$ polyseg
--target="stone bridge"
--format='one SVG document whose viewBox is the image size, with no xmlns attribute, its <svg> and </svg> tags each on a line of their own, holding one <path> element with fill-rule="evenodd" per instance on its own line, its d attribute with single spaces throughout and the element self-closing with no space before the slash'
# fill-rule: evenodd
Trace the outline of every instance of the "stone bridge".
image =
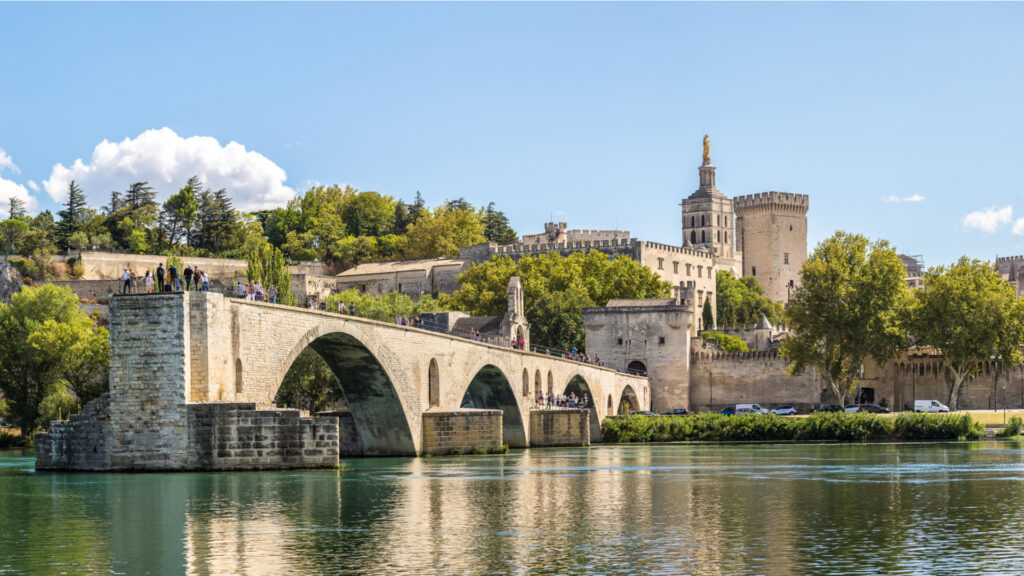
<svg viewBox="0 0 1024 576">
<path fill-rule="evenodd" d="M 600 440 L 600 421 L 626 402 L 634 409 L 646 409 L 650 403 L 648 379 L 557 357 L 491 345 L 440 333 L 352 316 L 227 298 L 215 293 L 187 293 L 116 296 L 111 299 L 110 430 L 110 469 L 161 469 L 189 467 L 190 434 L 196 435 L 196 404 L 218 406 L 252 404 L 259 408 L 271 408 L 277 392 L 294 359 L 307 347 L 312 348 L 338 377 L 360 445 L 359 453 L 370 455 L 414 455 L 424 452 L 424 418 L 474 409 L 500 410 L 502 439 L 513 448 L 531 445 L 531 410 L 540 391 L 589 397 L 590 440 Z M 207 408 L 198 414 L 214 419 Z"/>
</svg>

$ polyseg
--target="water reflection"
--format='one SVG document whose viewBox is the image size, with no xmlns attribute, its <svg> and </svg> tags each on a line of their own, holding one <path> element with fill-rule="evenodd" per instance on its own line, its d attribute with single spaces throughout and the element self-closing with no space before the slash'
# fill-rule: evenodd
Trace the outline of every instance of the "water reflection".
<svg viewBox="0 0 1024 576">
<path fill-rule="evenodd" d="M 1024 572 L 1024 557 L 1018 535 L 1024 527 L 1024 451 L 1019 443 L 962 444 L 609 446 L 586 449 L 528 450 L 500 457 L 349 460 L 339 471 L 129 475 L 32 473 L 30 458 L 0 457 L 0 573 L 64 572 L 69 573 L 186 574 L 395 573 L 418 574 L 554 573 L 567 574 L 879 574 L 968 574 Z"/>
</svg>

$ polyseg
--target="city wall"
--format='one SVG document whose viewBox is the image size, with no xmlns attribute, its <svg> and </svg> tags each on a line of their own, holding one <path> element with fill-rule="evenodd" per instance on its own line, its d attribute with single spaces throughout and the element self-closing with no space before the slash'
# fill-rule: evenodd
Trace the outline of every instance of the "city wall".
<svg viewBox="0 0 1024 576">
<path fill-rule="evenodd" d="M 117 279 L 121 277 L 124 269 L 129 268 L 141 276 L 147 269 L 155 272 L 158 265 L 167 263 L 167 256 L 130 254 L 93 251 L 82 251 L 80 257 L 84 270 L 83 280 Z M 246 260 L 197 257 L 180 257 L 185 265 L 197 266 L 212 277 L 236 276 L 245 274 L 247 266 Z M 328 271 L 323 263 L 307 262 L 289 265 L 289 271 L 294 274 L 326 275 Z M 78 258 L 79 254 L 73 251 L 70 256 Z M 54 257 L 55 261 L 65 259 Z"/>
</svg>

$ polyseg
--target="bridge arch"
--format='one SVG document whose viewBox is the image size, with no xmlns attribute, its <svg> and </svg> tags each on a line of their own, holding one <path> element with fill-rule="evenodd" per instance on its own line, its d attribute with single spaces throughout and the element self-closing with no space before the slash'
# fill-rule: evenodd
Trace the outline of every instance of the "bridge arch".
<svg viewBox="0 0 1024 576">
<path fill-rule="evenodd" d="M 636 393 L 632 386 L 627 384 L 622 391 L 616 412 L 619 414 L 623 414 L 627 415 L 631 411 L 640 410 L 642 405 L 640 403 Z"/>
<path fill-rule="evenodd" d="M 416 455 L 418 437 L 409 418 L 410 411 L 396 387 L 396 380 L 380 358 L 380 351 L 371 350 L 361 337 L 346 331 L 331 331 L 318 326 L 309 330 L 291 349 L 274 380 L 274 396 L 294 361 L 305 348 L 310 348 L 320 356 L 338 380 L 343 398 L 351 411 L 363 453 L 367 455 Z M 432 360 L 434 370 L 437 364 Z"/>
<path fill-rule="evenodd" d="M 574 393 L 577 397 L 586 398 L 589 415 L 590 437 L 590 442 L 600 442 L 602 437 L 601 434 L 601 424 L 597 409 L 597 401 L 591 391 L 590 387 L 585 378 L 578 374 L 571 377 L 565 388 L 563 394 L 567 396 Z"/>
<path fill-rule="evenodd" d="M 501 369 L 492 364 L 486 364 L 476 372 L 467 387 L 461 404 L 461 408 L 492 409 L 502 410 L 502 429 L 503 441 L 513 448 L 522 448 L 527 446 L 526 430 L 521 410 L 512 384 Z M 528 379 L 528 374 L 524 369 L 524 379 Z"/>
</svg>

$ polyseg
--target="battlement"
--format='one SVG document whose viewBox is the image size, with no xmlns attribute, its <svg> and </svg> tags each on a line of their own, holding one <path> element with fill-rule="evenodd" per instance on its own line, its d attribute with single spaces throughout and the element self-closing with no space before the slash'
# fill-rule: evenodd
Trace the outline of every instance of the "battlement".
<svg viewBox="0 0 1024 576">
<path fill-rule="evenodd" d="M 743 352 L 727 352 L 719 350 L 713 350 L 698 348 L 691 349 L 691 365 L 716 363 L 723 362 L 747 363 L 762 362 L 781 362 L 788 365 L 788 360 L 781 357 L 778 350 L 757 351 Z"/>
<path fill-rule="evenodd" d="M 544 232 L 537 234 L 524 234 L 521 238 L 521 244 L 533 245 L 570 243 L 591 241 L 620 240 L 629 240 L 630 235 L 629 231 L 619 230 L 568 230 L 566 222 L 546 222 L 544 226 Z"/>
<path fill-rule="evenodd" d="M 997 257 L 996 260 L 997 263 L 1006 262 L 1024 262 L 1024 255 L 1019 255 L 1015 256 L 1009 256 Z"/>
<path fill-rule="evenodd" d="M 760 209 L 773 209 L 796 210 L 805 213 L 809 206 L 809 195 L 775 191 L 769 191 L 749 195 L 734 197 L 733 206 L 739 217 L 741 211 L 750 211 Z"/>
<path fill-rule="evenodd" d="M 666 252 L 689 255 L 709 260 L 713 260 L 713 254 L 708 252 L 691 248 L 646 241 L 641 241 L 637 240 L 636 243 L 644 248 L 648 248 Z"/>
</svg>

